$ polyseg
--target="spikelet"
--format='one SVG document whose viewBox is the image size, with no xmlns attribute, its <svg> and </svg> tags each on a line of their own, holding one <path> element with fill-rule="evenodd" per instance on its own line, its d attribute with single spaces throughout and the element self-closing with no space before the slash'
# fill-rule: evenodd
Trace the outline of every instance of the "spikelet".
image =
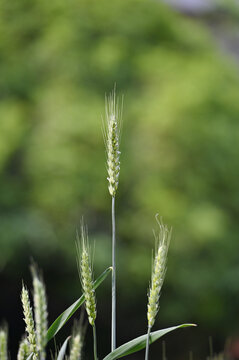
<svg viewBox="0 0 239 360">
<path fill-rule="evenodd" d="M 36 336 L 37 348 L 40 354 L 40 359 L 45 360 L 46 355 L 45 353 L 45 349 L 47 342 L 47 330 L 48 326 L 47 319 L 48 315 L 47 310 L 47 303 L 45 286 L 42 280 L 38 274 L 34 266 L 30 269 L 32 270 L 33 280 L 34 305 L 34 311 L 36 327 Z"/>
<path fill-rule="evenodd" d="M 7 331 L 2 329 L 0 331 L 0 360 L 7 360 L 8 356 L 7 355 Z"/>
<path fill-rule="evenodd" d="M 22 292 L 21 297 L 23 309 L 24 316 L 24 320 L 26 325 L 27 338 L 30 345 L 30 351 L 34 354 L 33 359 L 34 360 L 38 359 L 38 356 L 36 342 L 36 336 L 34 326 L 34 322 L 32 310 L 30 302 L 28 290 L 26 289 L 24 285 L 22 287 Z"/>
<path fill-rule="evenodd" d="M 80 360 L 81 356 L 81 353 L 83 344 L 82 337 L 80 333 L 78 333 L 74 335 L 72 339 L 70 355 L 69 360 Z"/>
<path fill-rule="evenodd" d="M 78 238 L 76 244 L 77 254 L 77 258 L 78 268 L 80 275 L 83 290 L 85 297 L 85 306 L 88 317 L 89 322 L 93 327 L 95 322 L 96 316 L 96 306 L 95 291 L 93 285 L 93 278 L 89 246 L 87 233 L 83 223 L 82 222 L 81 229 L 81 243 Z"/>
<path fill-rule="evenodd" d="M 30 345 L 28 341 L 24 338 L 20 343 L 17 357 L 17 360 L 26 360 L 30 354 L 31 353 L 30 349 Z"/>
<path fill-rule="evenodd" d="M 151 284 L 148 296 L 148 313 L 147 311 L 148 326 L 150 329 L 154 325 L 155 319 L 158 312 L 159 306 L 159 298 L 165 275 L 166 269 L 166 265 L 167 255 L 171 234 L 171 230 L 168 229 L 168 227 L 158 220 L 158 216 L 156 214 L 156 220 L 159 227 L 159 231 L 157 235 L 155 233 L 156 247 L 155 256 L 153 266 L 151 280 Z"/>
<path fill-rule="evenodd" d="M 105 125 L 103 129 L 103 133 L 105 142 L 107 157 L 107 167 L 108 175 L 107 179 L 109 183 L 108 187 L 110 195 L 113 197 L 115 197 L 118 186 L 119 181 L 120 167 L 120 152 L 119 148 L 120 142 L 121 122 L 122 107 L 119 106 L 119 102 L 116 96 L 115 87 L 111 94 L 106 99 L 105 109 L 106 115 Z"/>
</svg>

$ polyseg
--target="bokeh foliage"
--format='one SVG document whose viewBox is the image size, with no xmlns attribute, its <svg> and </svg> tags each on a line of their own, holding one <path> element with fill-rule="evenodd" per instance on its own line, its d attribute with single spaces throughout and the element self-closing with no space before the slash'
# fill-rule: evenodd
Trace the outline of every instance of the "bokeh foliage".
<svg viewBox="0 0 239 360">
<path fill-rule="evenodd" d="M 238 182 L 239 104 L 238 100 L 239 82 L 236 65 L 217 49 L 204 26 L 175 13 L 160 2 L 141 0 L 90 1 L 82 0 L 10 0 L 2 0 L 0 7 L 0 202 L 0 268 L 3 275 L 13 262 L 18 272 L 14 279 L 18 281 L 26 259 L 33 253 L 36 260 L 44 264 L 46 281 L 49 269 L 57 274 L 59 266 L 56 254 L 64 254 L 66 273 L 76 272 L 74 242 L 76 228 L 83 213 L 89 226 L 90 237 L 96 240 L 95 260 L 97 273 L 110 264 L 110 225 L 109 214 L 110 198 L 107 191 L 104 148 L 101 130 L 101 117 L 104 113 L 104 93 L 110 91 L 116 81 L 119 92 L 125 94 L 124 121 L 122 144 L 122 166 L 117 206 L 119 247 L 119 289 L 122 312 L 130 311 L 141 334 L 145 327 L 144 312 L 151 260 L 153 216 L 157 212 L 174 228 L 165 287 L 160 312 L 161 324 L 189 321 L 198 322 L 207 333 L 213 333 L 221 339 L 239 329 L 236 320 L 239 287 L 238 238 L 239 232 L 238 215 L 239 211 Z M 67 285 L 67 301 L 78 296 L 75 276 Z M 59 278 L 53 281 L 49 276 L 53 292 L 59 295 L 64 286 Z"/>
</svg>

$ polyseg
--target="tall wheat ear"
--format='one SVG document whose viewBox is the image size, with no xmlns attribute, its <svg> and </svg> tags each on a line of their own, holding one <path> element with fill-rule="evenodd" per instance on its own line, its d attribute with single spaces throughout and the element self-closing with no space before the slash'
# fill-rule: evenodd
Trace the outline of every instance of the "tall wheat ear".
<svg viewBox="0 0 239 360">
<path fill-rule="evenodd" d="M 109 184 L 108 185 L 109 192 L 111 196 L 115 197 L 118 187 L 119 182 L 120 166 L 120 141 L 122 125 L 122 119 L 123 97 L 121 103 L 116 96 L 116 88 L 115 88 L 109 95 L 105 97 L 105 121 L 103 121 L 103 135 L 106 149 L 107 161 L 107 169 L 108 175 L 107 179 Z"/>
</svg>

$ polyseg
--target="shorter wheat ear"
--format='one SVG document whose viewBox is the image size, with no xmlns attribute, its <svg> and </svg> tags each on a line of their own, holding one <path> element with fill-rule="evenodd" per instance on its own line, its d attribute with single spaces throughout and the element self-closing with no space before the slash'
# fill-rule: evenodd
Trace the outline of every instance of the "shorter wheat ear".
<svg viewBox="0 0 239 360">
<path fill-rule="evenodd" d="M 26 287 L 23 284 L 22 289 L 21 298 L 23 309 L 24 316 L 24 320 L 26 325 L 27 338 L 30 345 L 30 350 L 33 354 L 33 360 L 35 360 L 39 359 L 37 349 L 36 338 L 34 322 L 32 310 L 29 297 L 29 293 Z"/>
<path fill-rule="evenodd" d="M 90 249 L 86 227 L 84 225 L 82 220 L 81 231 L 81 240 L 77 238 L 76 246 L 77 252 L 77 263 L 84 295 L 85 295 L 85 306 L 88 317 L 89 322 L 92 327 L 93 331 L 94 347 L 94 359 L 97 360 L 97 347 L 96 328 L 95 324 L 96 314 L 96 301 L 95 292 L 93 282 L 94 284 L 91 258 Z"/>
<path fill-rule="evenodd" d="M 158 219 L 158 214 L 156 214 L 156 219 L 158 227 L 158 231 L 154 233 L 156 245 L 154 260 L 152 269 L 151 282 L 149 291 L 148 296 L 148 312 L 147 310 L 148 328 L 147 339 L 145 355 L 145 360 L 148 360 L 149 347 L 150 333 L 155 321 L 159 308 L 159 300 L 160 294 L 164 280 L 166 271 L 166 265 L 168 249 L 170 241 L 171 235 L 171 230 L 168 229 L 167 225 L 164 225 L 161 219 Z"/>
</svg>

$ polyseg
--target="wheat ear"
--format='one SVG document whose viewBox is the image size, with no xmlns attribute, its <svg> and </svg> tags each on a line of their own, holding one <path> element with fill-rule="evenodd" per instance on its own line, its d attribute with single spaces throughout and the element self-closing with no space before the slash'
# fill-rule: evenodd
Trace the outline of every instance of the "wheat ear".
<svg viewBox="0 0 239 360">
<path fill-rule="evenodd" d="M 74 323 L 71 341 L 70 352 L 69 360 L 81 360 L 82 356 L 82 350 L 84 342 L 85 335 L 86 329 L 86 325 L 83 325 L 84 318 L 83 313 L 81 313 L 80 320 Z"/>
<path fill-rule="evenodd" d="M 82 343 L 81 337 L 80 334 L 77 334 L 73 337 L 71 347 L 70 356 L 69 360 L 79 360 L 81 355 Z"/>
<path fill-rule="evenodd" d="M 23 309 L 24 316 L 24 320 L 26 325 L 27 338 L 30 345 L 30 351 L 34 354 L 33 356 L 33 360 L 39 359 L 38 358 L 37 346 L 36 341 L 36 336 L 35 332 L 33 315 L 29 297 L 29 293 L 26 287 L 23 284 L 22 289 L 21 298 Z"/>
<path fill-rule="evenodd" d="M 3 360 L 7 360 L 8 356 L 7 355 L 7 338 L 8 340 L 7 330 L 1 329 L 0 332 L 0 359 Z"/>
<path fill-rule="evenodd" d="M 105 104 L 105 121 L 103 127 L 103 133 L 106 149 L 107 158 L 108 186 L 109 192 L 112 197 L 115 197 L 118 187 L 119 182 L 120 166 L 120 139 L 122 123 L 122 105 L 119 104 L 119 100 L 116 96 L 116 90 L 115 87 L 108 97 L 106 95 Z"/>
<path fill-rule="evenodd" d="M 92 327 L 93 331 L 94 347 L 94 359 L 97 360 L 97 351 L 96 328 L 95 324 L 96 314 L 96 301 L 95 292 L 93 284 L 94 283 L 93 278 L 91 258 L 90 249 L 88 239 L 87 231 L 82 220 L 81 231 L 81 241 L 78 236 L 76 244 L 77 254 L 77 262 L 80 275 L 81 281 L 82 286 L 85 297 L 85 306 L 88 317 L 89 322 Z"/>
<path fill-rule="evenodd" d="M 39 352 L 40 356 L 40 360 L 45 360 L 46 356 L 45 348 L 47 343 L 47 334 L 48 324 L 47 317 L 48 319 L 47 304 L 47 300 L 45 287 L 44 283 L 42 279 L 37 272 L 36 267 L 32 266 L 31 268 L 33 277 L 33 283 L 34 305 L 34 311 L 36 327 L 36 336 L 37 348 Z"/>
<path fill-rule="evenodd" d="M 24 338 L 20 343 L 18 352 L 17 356 L 17 360 L 27 360 L 27 359 L 31 352 L 30 349 L 30 345 L 26 338 Z"/>
<path fill-rule="evenodd" d="M 105 107 L 105 125 L 103 128 L 103 133 L 106 149 L 107 156 L 108 186 L 109 192 L 112 198 L 112 203 L 111 207 L 112 215 L 112 306 L 111 329 L 111 350 L 113 351 L 116 347 L 116 239 L 115 216 L 115 198 L 118 187 L 119 182 L 120 166 L 120 141 L 122 122 L 122 113 L 123 97 L 122 100 L 122 106 L 119 105 L 119 101 L 116 97 L 116 90 L 115 88 L 107 98 L 106 96 Z"/>
<path fill-rule="evenodd" d="M 150 333 L 155 321 L 159 308 L 159 299 L 162 286 L 164 281 L 166 270 L 166 263 L 169 244 L 171 236 L 171 229 L 169 230 L 167 226 L 163 224 L 162 220 L 158 220 L 158 215 L 156 215 L 156 219 L 158 226 L 158 231 L 156 234 L 154 231 L 156 246 L 155 255 L 153 265 L 151 278 L 151 282 L 148 297 L 148 309 L 147 313 L 148 325 L 148 332 L 146 348 L 145 356 L 145 360 L 148 360 L 149 345 Z"/>
</svg>

